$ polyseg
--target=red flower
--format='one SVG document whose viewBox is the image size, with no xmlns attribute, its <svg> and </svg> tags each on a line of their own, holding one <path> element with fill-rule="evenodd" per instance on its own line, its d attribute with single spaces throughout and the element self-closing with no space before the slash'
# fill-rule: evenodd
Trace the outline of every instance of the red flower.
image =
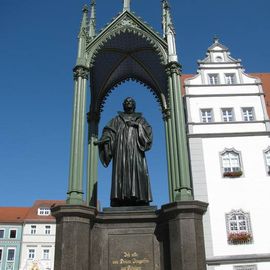
<svg viewBox="0 0 270 270">
<path fill-rule="evenodd" d="M 229 177 L 234 178 L 235 177 L 239 177 L 243 174 L 242 171 L 236 171 L 232 172 L 225 172 L 223 173 L 223 177 Z"/>
<path fill-rule="evenodd" d="M 246 232 L 238 232 L 234 233 L 230 233 L 228 236 L 228 242 L 232 243 L 233 244 L 237 244 L 246 243 L 252 241 L 252 235 L 250 233 Z"/>
</svg>

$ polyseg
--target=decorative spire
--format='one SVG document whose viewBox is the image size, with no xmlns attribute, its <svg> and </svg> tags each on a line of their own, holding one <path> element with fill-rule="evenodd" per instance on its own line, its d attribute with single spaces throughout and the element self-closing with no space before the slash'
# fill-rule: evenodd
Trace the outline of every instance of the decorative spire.
<svg viewBox="0 0 270 270">
<path fill-rule="evenodd" d="M 89 30 L 89 34 L 90 38 L 94 38 L 96 35 L 96 0 L 92 0 L 90 6 L 90 15 Z"/>
<path fill-rule="evenodd" d="M 163 32 L 164 38 L 168 33 L 170 27 L 173 31 L 174 29 L 171 17 L 170 6 L 168 0 L 162 0 L 163 18 L 162 24 L 163 26 Z"/>
<path fill-rule="evenodd" d="M 169 62 L 177 62 L 178 60 L 176 49 L 175 34 L 175 32 L 171 16 L 170 8 L 168 0 L 162 0 L 163 18 L 162 22 L 163 28 L 163 36 L 166 40 L 168 44 L 168 50 L 169 58 Z"/>
<path fill-rule="evenodd" d="M 85 4 L 82 11 L 83 13 L 82 21 L 81 23 L 80 34 L 85 31 L 86 27 L 87 29 L 88 12 L 88 6 L 86 5 Z"/>
<path fill-rule="evenodd" d="M 77 64 L 83 65 L 85 53 L 86 43 L 88 32 L 87 34 L 88 20 L 88 9 L 87 5 L 85 5 L 82 10 L 83 14 L 80 30 L 78 38 L 79 39 L 78 54 L 77 60 Z"/>
<path fill-rule="evenodd" d="M 123 0 L 123 12 L 126 11 L 130 11 L 130 8 L 131 0 Z"/>
</svg>

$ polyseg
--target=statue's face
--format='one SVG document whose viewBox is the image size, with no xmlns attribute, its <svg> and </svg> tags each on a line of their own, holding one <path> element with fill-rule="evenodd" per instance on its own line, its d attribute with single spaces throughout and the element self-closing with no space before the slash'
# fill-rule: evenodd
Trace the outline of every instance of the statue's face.
<svg viewBox="0 0 270 270">
<path fill-rule="evenodd" d="M 125 99 L 123 103 L 123 107 L 125 112 L 130 113 L 134 112 L 136 107 L 136 105 L 135 100 L 129 97 Z"/>
</svg>

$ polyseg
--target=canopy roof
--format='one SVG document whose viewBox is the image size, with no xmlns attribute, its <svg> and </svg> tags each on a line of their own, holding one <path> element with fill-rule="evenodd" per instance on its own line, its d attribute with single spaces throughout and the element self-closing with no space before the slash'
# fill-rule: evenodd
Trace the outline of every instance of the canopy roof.
<svg viewBox="0 0 270 270">
<path fill-rule="evenodd" d="M 143 84 L 153 92 L 162 108 L 167 109 L 167 78 L 166 74 L 167 54 L 167 43 L 155 32 L 147 25 L 129 11 L 126 11 L 121 14 L 110 24 L 106 28 L 100 32 L 98 36 L 91 41 L 86 50 L 90 71 L 91 101 L 91 111 L 99 114 L 102 110 L 105 101 L 111 90 L 124 81 L 130 79 L 135 80 Z"/>
</svg>

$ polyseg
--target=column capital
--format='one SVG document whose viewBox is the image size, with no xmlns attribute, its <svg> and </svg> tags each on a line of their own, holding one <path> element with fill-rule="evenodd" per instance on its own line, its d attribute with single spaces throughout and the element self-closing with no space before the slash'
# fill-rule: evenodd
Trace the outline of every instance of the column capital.
<svg viewBox="0 0 270 270">
<path fill-rule="evenodd" d="M 171 62 L 167 64 L 166 67 L 166 71 L 168 75 L 171 75 L 175 73 L 178 75 L 181 75 L 182 71 L 182 67 L 181 64 L 180 64 L 177 62 Z"/>
<path fill-rule="evenodd" d="M 162 111 L 163 116 L 163 120 L 166 121 L 171 118 L 171 112 L 170 108 L 167 108 Z"/>
<path fill-rule="evenodd" d="M 84 79 L 87 79 L 88 81 L 89 73 L 89 69 L 87 67 L 79 65 L 78 65 L 74 67 L 73 72 L 74 80 L 76 80 L 80 77 Z"/>
</svg>

